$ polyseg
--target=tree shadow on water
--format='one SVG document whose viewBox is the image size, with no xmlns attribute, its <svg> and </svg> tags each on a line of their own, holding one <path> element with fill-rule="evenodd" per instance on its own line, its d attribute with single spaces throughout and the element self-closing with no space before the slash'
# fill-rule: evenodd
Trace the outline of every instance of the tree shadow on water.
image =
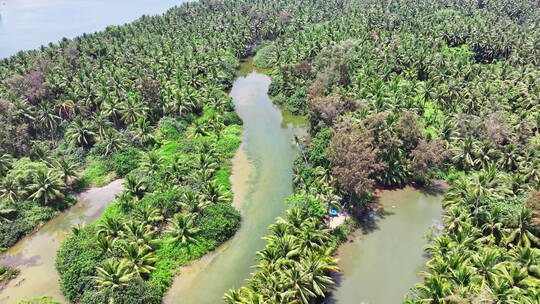
<svg viewBox="0 0 540 304">
<path fill-rule="evenodd" d="M 442 195 L 443 195 L 448 187 L 448 185 L 444 182 L 440 181 L 436 181 L 434 182 L 433 182 L 428 185 L 419 186 L 415 186 L 415 189 L 419 190 L 422 194 L 431 196 Z"/>
<path fill-rule="evenodd" d="M 384 219 L 388 216 L 395 214 L 393 211 L 385 209 L 381 204 L 378 197 L 375 197 L 369 205 L 363 207 L 355 212 L 354 213 L 354 217 L 358 224 L 359 228 L 361 228 L 362 234 L 366 235 L 380 229 L 378 222 Z"/>
</svg>

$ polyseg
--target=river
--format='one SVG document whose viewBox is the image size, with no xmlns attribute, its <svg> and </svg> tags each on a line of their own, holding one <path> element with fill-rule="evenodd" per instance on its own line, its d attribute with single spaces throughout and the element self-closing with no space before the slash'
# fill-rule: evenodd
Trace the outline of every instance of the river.
<svg viewBox="0 0 540 304">
<path fill-rule="evenodd" d="M 194 262 L 191 266 L 183 267 L 165 297 L 164 303 L 201 304 L 209 304 L 222 303 L 221 297 L 230 287 L 240 287 L 254 270 L 252 266 L 257 264 L 256 251 L 263 249 L 266 242 L 260 238 L 268 234 L 268 226 L 273 223 L 276 217 L 282 215 L 286 207 L 283 202 L 292 192 L 292 165 L 297 153 L 293 141 L 294 135 L 306 135 L 304 120 L 285 111 L 273 104 L 267 94 L 270 81 L 269 77 L 253 68 L 250 59 L 242 63 L 239 76 L 233 85 L 230 93 L 238 113 L 244 122 L 243 142 L 233 161 L 233 173 L 231 180 L 233 184 L 234 204 L 242 213 L 242 224 L 235 236 L 212 253 Z"/>
<path fill-rule="evenodd" d="M 184 0 L 93 0 L 0 0 L 0 58 L 8 57 L 21 50 L 28 50 L 38 48 L 42 45 L 46 45 L 50 42 L 57 42 L 64 37 L 73 38 L 84 33 L 90 33 L 102 30 L 109 25 L 118 25 L 133 21 L 144 14 L 149 15 L 161 14 L 172 7 L 188 1 Z"/>
<path fill-rule="evenodd" d="M 54 266 L 57 251 L 61 243 L 70 234 L 72 225 L 88 223 L 100 218 L 105 209 L 114 199 L 115 195 L 120 193 L 123 187 L 122 180 L 117 180 L 104 187 L 91 189 L 78 195 L 76 204 L 49 221 L 41 227 L 37 231 L 26 236 L 0 256 L 0 265 L 16 266 L 21 272 L 16 278 L 12 280 L 4 290 L 0 291 L 0 303 L 16 303 L 20 300 L 38 296 L 49 295 L 57 300 L 67 303 L 59 288 L 59 275 Z"/>
<path fill-rule="evenodd" d="M 397 190 L 384 190 L 375 198 L 380 206 L 379 213 L 374 222 L 355 232 L 347 243 L 343 244 L 338 250 L 339 264 L 342 272 L 336 276 L 337 286 L 331 297 L 326 303 L 331 304 L 388 304 L 401 303 L 404 297 L 415 284 L 422 282 L 419 272 L 423 269 L 426 259 L 422 249 L 427 243 L 424 235 L 432 227 L 440 227 L 442 220 L 441 194 L 444 187 L 440 186 L 429 189 L 420 190 L 409 187 Z"/>
</svg>

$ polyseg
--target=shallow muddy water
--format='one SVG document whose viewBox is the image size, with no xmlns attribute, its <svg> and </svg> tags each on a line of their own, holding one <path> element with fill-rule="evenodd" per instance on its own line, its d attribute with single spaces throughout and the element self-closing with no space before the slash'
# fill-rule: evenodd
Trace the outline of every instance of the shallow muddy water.
<svg viewBox="0 0 540 304">
<path fill-rule="evenodd" d="M 440 227 L 442 214 L 441 199 L 442 189 L 422 190 L 409 187 L 403 189 L 383 191 L 377 196 L 380 208 L 374 222 L 355 232 L 348 243 L 343 244 L 338 250 L 339 266 L 342 271 L 336 278 L 338 284 L 330 299 L 324 303 L 331 304 L 396 304 L 401 302 L 415 284 L 422 282 L 419 272 L 423 269 L 426 259 L 422 248 L 428 243 L 424 235 L 432 227 Z"/>
<path fill-rule="evenodd" d="M 261 238 L 270 232 L 266 229 L 287 208 L 283 202 L 292 192 L 292 165 L 297 152 L 293 143 L 294 134 L 305 135 L 305 122 L 303 118 L 291 115 L 273 104 L 267 94 L 270 78 L 260 71 L 255 71 L 249 59 L 242 64 L 238 79 L 234 83 L 230 93 L 238 113 L 244 122 L 243 142 L 233 161 L 233 173 L 231 177 L 234 195 L 234 206 L 240 210 L 243 219 L 240 229 L 231 240 L 220 246 L 217 250 L 194 262 L 191 266 L 183 267 L 165 297 L 164 303 L 201 304 L 209 304 L 222 303 L 221 297 L 230 287 L 240 287 L 254 270 L 252 266 L 256 264 L 256 252 L 264 247 L 265 243 Z"/>
<path fill-rule="evenodd" d="M 4 290 L 0 291 L 0 303 L 16 303 L 20 300 L 38 296 L 49 295 L 61 302 L 68 303 L 59 290 L 59 275 L 54 266 L 57 251 L 61 243 L 70 234 L 72 225 L 88 223 L 100 218 L 106 207 L 114 200 L 115 195 L 120 193 L 123 187 L 122 180 L 117 180 L 104 187 L 91 189 L 78 195 L 76 204 L 49 221 L 37 230 L 22 239 L 0 256 L 0 266 L 6 265 L 15 266 L 20 269 L 20 273 Z"/>
</svg>

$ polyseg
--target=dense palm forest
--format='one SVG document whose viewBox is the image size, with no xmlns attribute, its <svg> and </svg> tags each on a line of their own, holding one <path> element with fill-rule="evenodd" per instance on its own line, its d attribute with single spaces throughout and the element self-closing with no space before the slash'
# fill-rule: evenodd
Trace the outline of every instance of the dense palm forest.
<svg viewBox="0 0 540 304">
<path fill-rule="evenodd" d="M 538 5 L 531 1 L 364 1 L 360 3 L 353 1 L 346 4 L 346 14 L 261 44 L 254 61 L 258 66 L 270 68 L 273 81 L 269 92 L 277 103 L 282 104 L 294 112 L 308 115 L 311 135 L 296 165 L 296 196 L 313 196 L 305 201 L 303 229 L 294 228 L 295 219 L 279 220 L 272 226 L 267 247 L 258 253 L 260 264 L 245 288 L 231 290 L 224 298 L 230 303 L 313 303 L 330 292 L 332 281 L 328 274 L 335 270 L 335 264 L 325 252 L 333 248 L 332 242 L 324 241 L 324 230 L 318 230 L 307 246 L 302 235 L 313 219 L 318 205 L 329 206 L 338 202 L 351 213 L 360 215 L 374 207 L 370 203 L 374 188 L 400 187 L 406 184 L 425 185 L 434 179 L 444 179 L 451 185 L 443 198 L 445 231 L 430 237 L 424 283 L 414 286 L 405 303 L 538 303 L 540 299 L 540 262 L 539 150 L 539 110 L 540 90 Z M 313 255 L 318 256 L 316 266 L 312 263 Z M 319 182 L 327 175 L 327 184 Z"/>
<path fill-rule="evenodd" d="M 240 58 L 250 54 L 257 43 L 329 19 L 339 3 L 296 1 L 202 1 L 171 9 L 162 16 L 142 18 L 128 25 L 108 27 L 104 32 L 82 36 L 4 59 L 0 66 L 0 100 L 2 104 L 1 164 L 2 248 L 9 247 L 39 224 L 75 202 L 71 192 L 105 184 L 117 178 L 124 178 L 124 190 L 98 221 L 89 225 L 73 227 L 73 234 L 63 245 L 58 254 L 57 268 L 61 275 L 61 289 L 69 300 L 84 303 L 159 303 L 179 266 L 208 252 L 230 237 L 239 226 L 239 214 L 231 205 L 232 194 L 230 188 L 231 159 L 240 143 L 241 122 L 224 90 L 232 84 Z"/>
<path fill-rule="evenodd" d="M 465 0 L 304 1 L 300 0 L 246 1 L 210 0 L 174 7 L 162 16 L 144 17 L 128 25 L 109 27 L 101 33 L 85 35 L 7 58 L 0 63 L 0 149 L 0 247 L 7 248 L 39 224 L 76 202 L 70 193 L 124 177 L 125 189 L 97 222 L 76 228 L 57 254 L 62 290 L 69 300 L 80 303 L 159 303 L 178 267 L 209 252 L 234 234 L 240 223 L 239 213 L 231 206 L 230 161 L 240 142 L 241 122 L 224 90 L 233 83 L 239 58 L 255 53 L 254 64 L 267 69 L 273 80 L 269 92 L 275 102 L 309 118 L 310 136 L 298 140 L 299 156 L 295 164 L 295 193 L 286 201 L 292 208 L 271 226 L 266 247 L 257 253 L 260 263 L 245 287 L 230 290 L 223 298 L 229 303 L 316 303 L 327 295 L 334 284 L 331 273 L 337 271 L 334 249 L 348 236 L 345 225 L 329 231 L 324 224 L 331 208 L 342 209 L 362 220 L 364 214 L 375 206 L 371 203 L 374 189 L 428 184 L 434 179 L 445 179 L 450 185 L 444 197 L 445 231 L 431 235 L 424 282 L 413 287 L 406 303 L 536 303 L 540 301 L 540 167 L 540 104 L 539 6 L 535 1 Z"/>
</svg>

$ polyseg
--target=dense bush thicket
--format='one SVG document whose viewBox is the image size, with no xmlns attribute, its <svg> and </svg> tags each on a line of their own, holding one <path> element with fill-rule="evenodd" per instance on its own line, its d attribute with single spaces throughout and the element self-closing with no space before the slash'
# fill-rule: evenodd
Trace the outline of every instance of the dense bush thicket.
<svg viewBox="0 0 540 304">
<path fill-rule="evenodd" d="M 426 250 L 430 255 L 424 283 L 416 285 L 405 303 L 534 303 L 540 302 L 539 197 L 540 178 L 539 157 L 540 57 L 538 49 L 540 11 L 535 1 L 345 1 L 344 15 L 293 33 L 287 33 L 263 45 L 255 63 L 263 67 L 271 67 L 272 82 L 270 92 L 276 102 L 284 105 L 294 112 L 308 115 L 311 136 L 301 158 L 296 162 L 295 192 L 305 195 L 305 204 L 312 208 L 309 196 L 321 195 L 321 180 L 329 181 L 328 186 L 338 188 L 331 195 L 343 196 L 341 203 L 352 212 L 368 208 L 372 190 L 376 187 L 395 187 L 410 183 L 425 184 L 434 178 L 445 178 L 451 184 L 443 199 L 446 230 L 439 236 L 434 236 Z M 245 288 L 229 292 L 225 297 L 230 303 L 291 302 L 311 303 L 320 293 L 310 293 L 311 276 L 286 276 L 280 267 L 287 251 L 268 258 L 263 250 L 260 254 L 260 272 L 256 272 Z M 328 206 L 333 198 L 323 198 L 323 206 Z M 292 253 L 299 247 L 288 247 Z M 268 247 L 275 243 L 271 236 Z"/>
</svg>

